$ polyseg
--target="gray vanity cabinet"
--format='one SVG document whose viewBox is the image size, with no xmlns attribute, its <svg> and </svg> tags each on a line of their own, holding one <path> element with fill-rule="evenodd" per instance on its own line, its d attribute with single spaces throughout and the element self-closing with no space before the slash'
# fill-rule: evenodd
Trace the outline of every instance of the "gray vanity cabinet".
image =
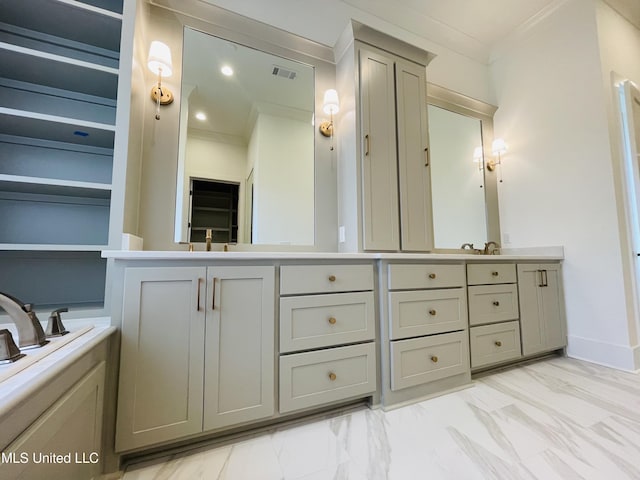
<svg viewBox="0 0 640 480">
<path fill-rule="evenodd" d="M 542 352 L 555 350 L 565 347 L 567 343 L 563 301 L 561 264 L 517 264 L 519 300 L 520 304 L 520 317 L 523 355 L 530 355 Z"/>
<path fill-rule="evenodd" d="M 426 106 L 426 67 L 369 46 L 361 46 L 359 50 L 362 159 L 363 223 L 363 250 L 390 250 L 429 251 L 433 246 L 433 242 Z"/>
<path fill-rule="evenodd" d="M 120 379 L 116 442 L 116 451 L 125 451 L 270 416 L 274 413 L 274 266 L 194 267 L 125 268 Z"/>
</svg>

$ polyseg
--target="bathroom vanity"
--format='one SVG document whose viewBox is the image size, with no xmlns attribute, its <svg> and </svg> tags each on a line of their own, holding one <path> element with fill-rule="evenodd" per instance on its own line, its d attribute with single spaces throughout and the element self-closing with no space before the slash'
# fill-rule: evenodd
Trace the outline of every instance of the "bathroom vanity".
<svg viewBox="0 0 640 480">
<path fill-rule="evenodd" d="M 116 440 L 116 450 L 122 454 L 187 440 L 214 437 L 357 402 L 389 409 L 471 385 L 473 372 L 506 365 L 564 348 L 566 337 L 561 275 L 562 248 L 537 251 L 498 255 L 448 254 L 366 254 L 309 253 L 104 251 L 104 257 L 115 259 L 113 324 L 122 328 L 122 342 Z"/>
</svg>

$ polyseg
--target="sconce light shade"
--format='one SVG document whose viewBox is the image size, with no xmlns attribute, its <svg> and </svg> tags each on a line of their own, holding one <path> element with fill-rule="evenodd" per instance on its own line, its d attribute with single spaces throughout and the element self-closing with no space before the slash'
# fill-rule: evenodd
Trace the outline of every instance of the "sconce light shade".
<svg viewBox="0 0 640 480">
<path fill-rule="evenodd" d="M 502 138 L 498 138 L 493 140 L 492 145 L 492 154 L 495 155 L 499 155 L 505 153 L 507 150 L 507 146 L 505 142 Z"/>
<path fill-rule="evenodd" d="M 329 89 L 324 93 L 323 107 L 324 114 L 331 115 L 335 114 L 339 112 L 339 99 L 337 91 L 334 89 Z"/>
<path fill-rule="evenodd" d="M 148 67 L 154 74 L 163 76 L 164 77 L 168 77 L 172 75 L 172 66 L 171 53 L 169 47 L 165 44 L 159 41 L 152 41 L 149 51 L 148 60 Z"/>
</svg>

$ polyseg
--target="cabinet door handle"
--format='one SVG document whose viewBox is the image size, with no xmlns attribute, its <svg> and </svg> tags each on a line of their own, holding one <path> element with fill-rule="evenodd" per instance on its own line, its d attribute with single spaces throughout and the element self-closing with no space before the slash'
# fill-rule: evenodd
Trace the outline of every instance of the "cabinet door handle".
<svg viewBox="0 0 640 480">
<path fill-rule="evenodd" d="M 425 167 L 428 167 L 430 164 L 430 155 L 429 148 L 427 147 L 424 148 L 425 156 Z"/>
<path fill-rule="evenodd" d="M 368 134 L 366 134 L 364 138 L 365 138 L 365 156 L 369 156 L 370 146 L 370 139 Z"/>
<path fill-rule="evenodd" d="M 217 278 L 215 277 L 213 277 L 212 282 L 213 282 L 212 287 L 212 310 L 215 310 L 215 300 L 216 288 L 216 284 Z"/>
<path fill-rule="evenodd" d="M 498 306 L 500 305 L 500 302 L 498 301 L 493 301 L 493 305 L 497 307 Z"/>
<path fill-rule="evenodd" d="M 548 287 L 548 282 L 547 271 L 545 268 L 543 271 L 542 269 L 543 278 L 544 276 L 543 285 L 544 287 Z"/>
<path fill-rule="evenodd" d="M 197 287 L 197 311 L 201 311 L 200 301 L 201 295 L 201 288 L 202 278 L 198 278 Z"/>
<path fill-rule="evenodd" d="M 502 346 L 502 342 L 500 341 L 496 341 L 494 342 L 495 346 L 500 347 Z"/>
<path fill-rule="evenodd" d="M 539 275 L 539 281 L 538 286 L 540 287 L 544 287 L 543 270 L 537 270 L 537 272 Z"/>
</svg>

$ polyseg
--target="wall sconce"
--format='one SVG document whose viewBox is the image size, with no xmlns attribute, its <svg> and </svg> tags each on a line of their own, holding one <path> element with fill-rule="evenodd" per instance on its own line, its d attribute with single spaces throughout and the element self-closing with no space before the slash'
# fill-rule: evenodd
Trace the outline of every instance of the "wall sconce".
<svg viewBox="0 0 640 480">
<path fill-rule="evenodd" d="M 161 86 L 162 77 L 168 77 L 172 75 L 172 68 L 171 53 L 169 47 L 165 44 L 159 41 L 152 41 L 148 56 L 148 69 L 158 76 L 158 81 L 151 91 L 151 97 L 156 103 L 156 112 L 155 116 L 156 120 L 160 119 L 159 109 L 161 105 L 167 105 L 173 102 L 173 94 L 168 88 Z"/>
<path fill-rule="evenodd" d="M 319 129 L 322 135 L 326 137 L 330 137 L 332 141 L 334 130 L 333 115 L 339 112 L 339 99 L 337 91 L 334 89 L 330 89 L 325 92 L 323 102 L 323 110 L 325 114 L 330 115 L 330 121 L 325 121 L 320 124 Z M 333 143 L 331 140 L 330 150 L 334 150 Z"/>
<path fill-rule="evenodd" d="M 473 162 L 478 164 L 478 169 L 480 172 L 484 169 L 483 160 L 483 150 L 482 146 L 479 146 L 474 149 L 473 156 Z"/>
<path fill-rule="evenodd" d="M 497 161 L 491 159 L 487 164 L 487 169 L 490 171 L 494 171 L 497 165 L 501 165 L 501 155 L 507 151 L 507 146 L 504 140 L 500 138 L 496 138 L 492 143 L 492 154 L 497 157 Z M 501 169 L 500 174 L 499 182 L 503 182 L 502 176 Z"/>
</svg>

